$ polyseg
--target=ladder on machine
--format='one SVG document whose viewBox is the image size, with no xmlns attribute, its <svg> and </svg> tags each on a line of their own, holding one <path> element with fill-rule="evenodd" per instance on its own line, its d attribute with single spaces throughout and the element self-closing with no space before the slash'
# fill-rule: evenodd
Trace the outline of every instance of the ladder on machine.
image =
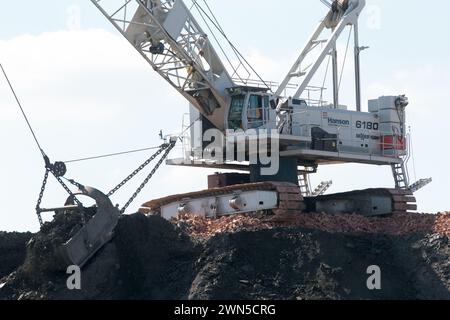
<svg viewBox="0 0 450 320">
<path fill-rule="evenodd" d="M 320 183 L 312 193 L 311 195 L 315 197 L 317 197 L 325 194 L 332 185 L 333 183 L 333 181 L 329 180 L 331 181 L 324 181 Z"/>
<path fill-rule="evenodd" d="M 309 178 L 309 174 L 307 173 L 303 173 L 299 175 L 299 185 L 300 191 L 303 197 L 309 197 L 312 195 L 311 190 Z"/>
<path fill-rule="evenodd" d="M 429 179 L 421 179 L 413 184 L 408 188 L 414 193 L 420 190 L 429 184 L 432 183 L 432 178 L 427 178 Z"/>
<path fill-rule="evenodd" d="M 304 173 L 300 175 L 299 176 L 299 185 L 300 191 L 303 197 L 317 197 L 325 194 L 332 185 L 334 183 L 331 181 L 324 181 L 322 182 L 312 191 L 308 173 Z"/>
<path fill-rule="evenodd" d="M 396 164 L 392 164 L 392 170 L 395 183 L 395 188 L 398 189 L 409 189 L 409 181 L 408 176 L 406 170 L 405 164 L 404 162 Z"/>
<path fill-rule="evenodd" d="M 433 178 L 421 179 L 412 184 L 409 183 L 408 174 L 406 168 L 405 162 L 398 164 L 393 164 L 392 167 L 393 174 L 395 182 L 396 189 L 410 190 L 412 193 L 416 193 L 418 191 L 422 189 L 429 184 L 433 182 Z"/>
</svg>

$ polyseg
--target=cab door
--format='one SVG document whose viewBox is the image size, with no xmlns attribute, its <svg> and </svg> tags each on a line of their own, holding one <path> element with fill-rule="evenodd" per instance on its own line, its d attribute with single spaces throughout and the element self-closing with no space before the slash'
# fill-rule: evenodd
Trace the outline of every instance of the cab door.
<svg viewBox="0 0 450 320">
<path fill-rule="evenodd" d="M 247 126 L 246 124 L 247 129 L 254 129 L 265 128 L 266 123 L 269 121 L 269 98 L 267 95 L 255 94 L 250 94 L 249 96 L 246 113 L 246 118 Z"/>
</svg>

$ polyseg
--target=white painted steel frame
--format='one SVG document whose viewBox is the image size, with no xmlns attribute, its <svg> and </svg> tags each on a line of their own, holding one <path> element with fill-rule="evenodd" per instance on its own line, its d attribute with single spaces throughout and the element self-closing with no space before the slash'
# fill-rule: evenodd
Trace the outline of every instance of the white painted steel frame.
<svg viewBox="0 0 450 320">
<path fill-rule="evenodd" d="M 211 120 L 220 129 L 224 127 L 222 112 L 228 109 L 228 99 L 224 89 L 234 86 L 233 81 L 210 42 L 207 36 L 182 0 L 163 0 L 159 1 L 143 0 L 90 0 L 159 74 L 205 115 L 212 115 L 217 108 L 224 110 Z M 151 47 L 156 45 L 155 38 L 164 45 L 164 51 L 158 54 L 150 52 Z M 202 104 L 192 95 L 196 92 L 206 91 L 205 96 L 209 104 Z M 148 38 L 137 39 L 136 30 L 148 33 Z"/>
</svg>

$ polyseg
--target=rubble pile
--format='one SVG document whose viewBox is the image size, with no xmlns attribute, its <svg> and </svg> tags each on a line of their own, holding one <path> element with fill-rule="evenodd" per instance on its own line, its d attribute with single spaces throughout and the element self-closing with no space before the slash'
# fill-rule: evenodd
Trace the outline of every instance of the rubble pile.
<svg viewBox="0 0 450 320">
<path fill-rule="evenodd" d="M 66 271 L 55 256 L 57 247 L 80 228 L 79 216 L 70 213 L 56 216 L 53 222 L 46 224 L 39 234 L 6 236 L 0 232 L 0 261 L 10 261 L 8 275 L 0 275 L 0 299 L 217 299 L 221 300 L 254 299 L 450 299 L 450 212 L 436 215 L 420 214 L 405 214 L 386 217 L 368 218 L 355 215 L 294 214 L 289 217 L 289 223 L 281 221 L 274 216 L 243 215 L 224 217 L 216 220 L 186 215 L 168 221 L 156 216 L 146 216 L 142 214 L 125 215 L 120 218 L 113 240 L 99 251 L 82 270 L 82 290 L 68 290 Z M 382 291 L 372 291 L 367 288 L 367 267 L 377 265 L 382 271 Z M 12 260 L 11 250 L 21 254 Z M 28 245 L 25 257 L 25 244 L 28 240 Z"/>
<path fill-rule="evenodd" d="M 272 228 L 272 223 L 267 223 L 258 217 L 246 215 L 241 215 L 222 217 L 218 219 L 209 219 L 193 215 L 183 214 L 172 220 L 174 224 L 185 232 L 194 237 L 210 237 L 220 233 L 233 233 L 243 231 L 255 231 Z"/>
<path fill-rule="evenodd" d="M 446 212 L 448 213 L 441 213 L 436 216 L 434 216 L 436 220 L 435 219 L 434 230 L 435 232 L 440 234 L 445 235 L 450 237 L 450 212 Z"/>
<path fill-rule="evenodd" d="M 365 217 L 357 214 L 347 215 L 332 215 L 323 213 L 321 214 L 300 214 L 290 221 L 291 226 L 299 227 L 323 231 L 331 233 L 336 233 L 357 234 L 361 233 L 368 234 L 381 234 L 394 235 L 398 236 L 416 233 L 431 233 L 435 231 L 436 215 L 408 213 L 404 214 L 398 214 L 386 217 Z"/>
<path fill-rule="evenodd" d="M 306 213 L 291 215 L 287 221 L 279 221 L 276 216 L 267 218 L 256 217 L 253 215 L 240 215 L 224 217 L 217 219 L 210 219 L 192 215 L 181 215 L 172 221 L 176 225 L 192 236 L 197 237 L 210 237 L 220 233 L 232 233 L 244 231 L 254 231 L 277 228 L 278 227 L 291 228 L 295 227 L 322 231 L 332 233 L 358 234 L 360 233 L 371 234 L 404 235 L 418 233 L 438 233 L 444 235 L 450 236 L 450 213 L 444 213 L 435 215 L 410 213 L 404 214 L 398 214 L 386 217 L 364 217 L 356 214 L 350 215 L 341 214 L 337 215 L 312 213 L 307 214 Z"/>
</svg>

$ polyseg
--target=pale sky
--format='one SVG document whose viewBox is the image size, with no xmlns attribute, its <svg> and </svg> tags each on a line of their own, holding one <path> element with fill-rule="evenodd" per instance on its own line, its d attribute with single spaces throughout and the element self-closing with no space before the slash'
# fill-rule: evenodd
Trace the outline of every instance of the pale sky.
<svg viewBox="0 0 450 320">
<path fill-rule="evenodd" d="M 159 145 L 158 133 L 161 129 L 167 134 L 181 131 L 182 115 L 188 111 L 188 104 L 177 92 L 162 80 L 132 47 L 116 31 L 88 0 L 32 1 L 5 2 L 0 13 L 0 60 L 9 75 L 44 149 L 53 160 L 64 160 Z M 434 183 L 416 194 L 420 211 L 434 213 L 450 209 L 446 184 L 450 179 L 447 162 L 450 153 L 447 149 L 450 92 L 448 87 L 450 82 L 449 43 L 445 41 L 446 22 L 450 4 L 445 1 L 429 1 L 427 7 L 411 1 L 368 0 L 367 8 L 361 18 L 361 45 L 371 46 L 362 55 L 362 78 L 364 106 L 367 100 L 384 95 L 406 94 L 411 101 L 406 113 L 413 133 L 415 171 L 411 165 L 410 174 L 418 178 L 433 177 Z M 208 0 L 210 5 L 230 38 L 266 80 L 281 81 L 319 20 L 326 14 L 326 8 L 317 0 L 275 2 L 267 0 Z M 39 230 L 34 209 L 44 171 L 43 163 L 4 79 L 0 77 L 0 144 L 3 156 L 0 160 L 0 204 L 0 230 L 12 231 Z M 150 156 L 151 152 L 69 165 L 67 176 L 106 192 Z M 321 168 L 312 179 L 314 185 L 323 180 L 334 180 L 331 192 L 374 187 L 392 187 L 393 183 L 389 167 L 343 165 Z M 162 196 L 205 188 L 207 170 L 178 168 L 163 166 L 130 209 L 130 214 L 145 201 Z M 50 179 L 43 207 L 63 206 L 66 196 L 54 179 Z M 342 101 L 353 108 L 350 63 L 344 75 Z M 112 200 L 123 205 L 142 179 L 141 175 L 135 182 Z"/>
</svg>

